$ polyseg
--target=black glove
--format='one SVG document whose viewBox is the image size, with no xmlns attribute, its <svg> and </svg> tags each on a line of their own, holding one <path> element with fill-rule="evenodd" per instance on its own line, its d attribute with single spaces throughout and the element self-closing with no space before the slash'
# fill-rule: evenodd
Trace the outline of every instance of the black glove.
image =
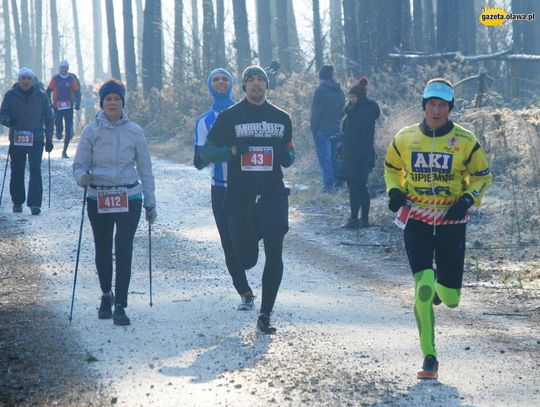
<svg viewBox="0 0 540 407">
<path fill-rule="evenodd" d="M 239 138 L 237 138 L 234 145 L 233 155 L 240 155 L 248 152 L 249 150 L 249 146 L 246 140 Z"/>
<path fill-rule="evenodd" d="M 205 162 L 204 162 L 200 156 L 200 154 L 197 147 L 196 150 L 194 154 L 194 160 L 193 162 L 196 169 L 201 170 L 207 166 L 209 164 Z"/>
<path fill-rule="evenodd" d="M 52 140 L 47 140 L 45 146 L 45 151 L 49 153 L 50 152 L 52 151 L 54 146 L 53 147 L 53 143 Z"/>
<path fill-rule="evenodd" d="M 78 104 L 74 104 L 74 110 L 79 110 L 80 109 L 80 105 Z"/>
<path fill-rule="evenodd" d="M 286 168 L 290 167 L 294 161 L 294 150 L 291 155 L 291 150 L 287 147 L 283 147 L 281 148 L 277 148 L 274 153 L 275 157 L 276 160 L 278 164 Z"/>
<path fill-rule="evenodd" d="M 18 121 L 19 120 L 15 117 L 10 117 L 12 118 L 8 119 L 7 123 L 8 127 L 15 127 Z"/>
<path fill-rule="evenodd" d="M 455 220 L 455 221 L 464 219 L 468 209 L 474 204 L 474 200 L 471 195 L 465 194 L 449 208 L 447 212 L 443 218 L 445 220 Z"/>
<path fill-rule="evenodd" d="M 392 212 L 397 212 L 401 207 L 402 206 L 406 204 L 406 196 L 403 192 L 396 188 L 394 188 L 390 190 L 388 194 L 389 198 L 388 207 Z"/>
</svg>

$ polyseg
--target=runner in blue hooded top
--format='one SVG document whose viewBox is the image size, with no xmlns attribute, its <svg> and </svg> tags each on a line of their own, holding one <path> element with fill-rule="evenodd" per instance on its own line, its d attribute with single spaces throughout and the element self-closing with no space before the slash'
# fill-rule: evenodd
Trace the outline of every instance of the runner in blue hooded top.
<svg viewBox="0 0 540 407">
<path fill-rule="evenodd" d="M 211 169 L 211 194 L 212 208 L 225 256 L 226 266 L 232 278 L 234 287 L 241 296 L 241 303 L 237 310 L 254 310 L 254 295 L 247 281 L 245 269 L 240 266 L 236 258 L 228 229 L 224 205 L 224 201 L 227 182 L 227 161 L 210 163 Z M 233 84 L 233 78 L 227 70 L 219 68 L 210 72 L 207 83 L 209 92 L 213 100 L 212 109 L 198 118 L 195 127 L 195 141 L 194 164 L 196 168 L 200 170 L 209 164 L 203 161 L 200 156 L 200 149 L 205 144 L 207 136 L 219 113 L 226 109 L 234 104 L 231 95 Z"/>
</svg>

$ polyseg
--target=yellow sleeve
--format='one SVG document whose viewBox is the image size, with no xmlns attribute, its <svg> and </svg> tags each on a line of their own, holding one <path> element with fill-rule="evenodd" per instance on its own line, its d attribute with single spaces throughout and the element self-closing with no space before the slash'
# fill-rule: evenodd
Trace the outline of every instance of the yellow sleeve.
<svg viewBox="0 0 540 407">
<path fill-rule="evenodd" d="M 404 169 L 405 163 L 403 160 L 396 144 L 396 137 L 388 147 L 385 158 L 384 167 L 384 177 L 386 185 L 386 191 L 387 193 L 392 189 L 396 188 L 403 192 L 405 188 L 405 177 L 406 173 Z"/>
<path fill-rule="evenodd" d="M 465 163 L 469 176 L 469 182 L 464 192 L 470 194 L 474 199 L 474 206 L 479 206 L 482 198 L 485 192 L 492 182 L 493 177 L 490 171 L 489 164 L 485 152 L 479 143 L 477 141 Z"/>
</svg>

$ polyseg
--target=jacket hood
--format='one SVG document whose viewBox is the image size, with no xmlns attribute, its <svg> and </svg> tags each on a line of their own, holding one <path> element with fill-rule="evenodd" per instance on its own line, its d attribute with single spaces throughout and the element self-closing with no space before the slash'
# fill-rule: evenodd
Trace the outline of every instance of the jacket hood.
<svg viewBox="0 0 540 407">
<path fill-rule="evenodd" d="M 20 87 L 18 82 L 17 82 L 12 86 L 12 90 L 19 95 L 23 96 L 24 92 L 23 91 Z M 33 84 L 31 88 L 29 89 L 33 90 L 29 93 L 32 95 L 39 91 L 39 90 L 36 84 Z"/>
<path fill-rule="evenodd" d="M 233 105 L 235 103 L 231 97 L 231 93 L 234 81 L 232 75 L 226 70 L 222 68 L 217 68 L 210 72 L 208 76 L 207 83 L 208 89 L 213 99 L 213 103 L 212 107 L 213 111 L 220 112 Z M 221 94 L 215 91 L 211 85 L 212 77 L 218 74 L 226 75 L 230 81 L 229 87 L 225 94 Z"/>
<path fill-rule="evenodd" d="M 119 120 L 115 122 L 111 122 L 105 115 L 103 110 L 100 110 L 96 116 L 96 124 L 99 126 L 107 128 L 111 128 L 118 127 L 126 123 L 129 119 L 127 113 L 124 111 L 122 111 L 122 114 Z"/>
</svg>

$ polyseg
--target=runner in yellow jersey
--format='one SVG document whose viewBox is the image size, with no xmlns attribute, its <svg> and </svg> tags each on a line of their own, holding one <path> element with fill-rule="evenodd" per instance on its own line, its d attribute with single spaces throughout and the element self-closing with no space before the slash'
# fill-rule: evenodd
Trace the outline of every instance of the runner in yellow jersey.
<svg viewBox="0 0 540 407">
<path fill-rule="evenodd" d="M 385 178 L 390 210 L 398 212 L 395 223 L 403 229 L 406 250 L 415 281 L 415 297 L 414 308 L 424 360 L 422 369 L 417 376 L 421 379 L 438 379 L 437 353 L 435 348 L 433 304 L 438 305 L 442 302 L 450 308 L 459 306 L 464 265 L 466 224 L 470 217 L 470 207 L 478 207 L 482 198 L 492 179 L 485 152 L 472 132 L 452 122 L 448 117 L 454 105 L 454 91 L 451 82 L 442 78 L 435 78 L 428 82 L 423 94 L 423 108 L 426 116 L 422 122 L 401 129 L 396 135 L 388 148 L 385 159 Z M 432 266 L 434 257 L 437 269 Z"/>
</svg>

